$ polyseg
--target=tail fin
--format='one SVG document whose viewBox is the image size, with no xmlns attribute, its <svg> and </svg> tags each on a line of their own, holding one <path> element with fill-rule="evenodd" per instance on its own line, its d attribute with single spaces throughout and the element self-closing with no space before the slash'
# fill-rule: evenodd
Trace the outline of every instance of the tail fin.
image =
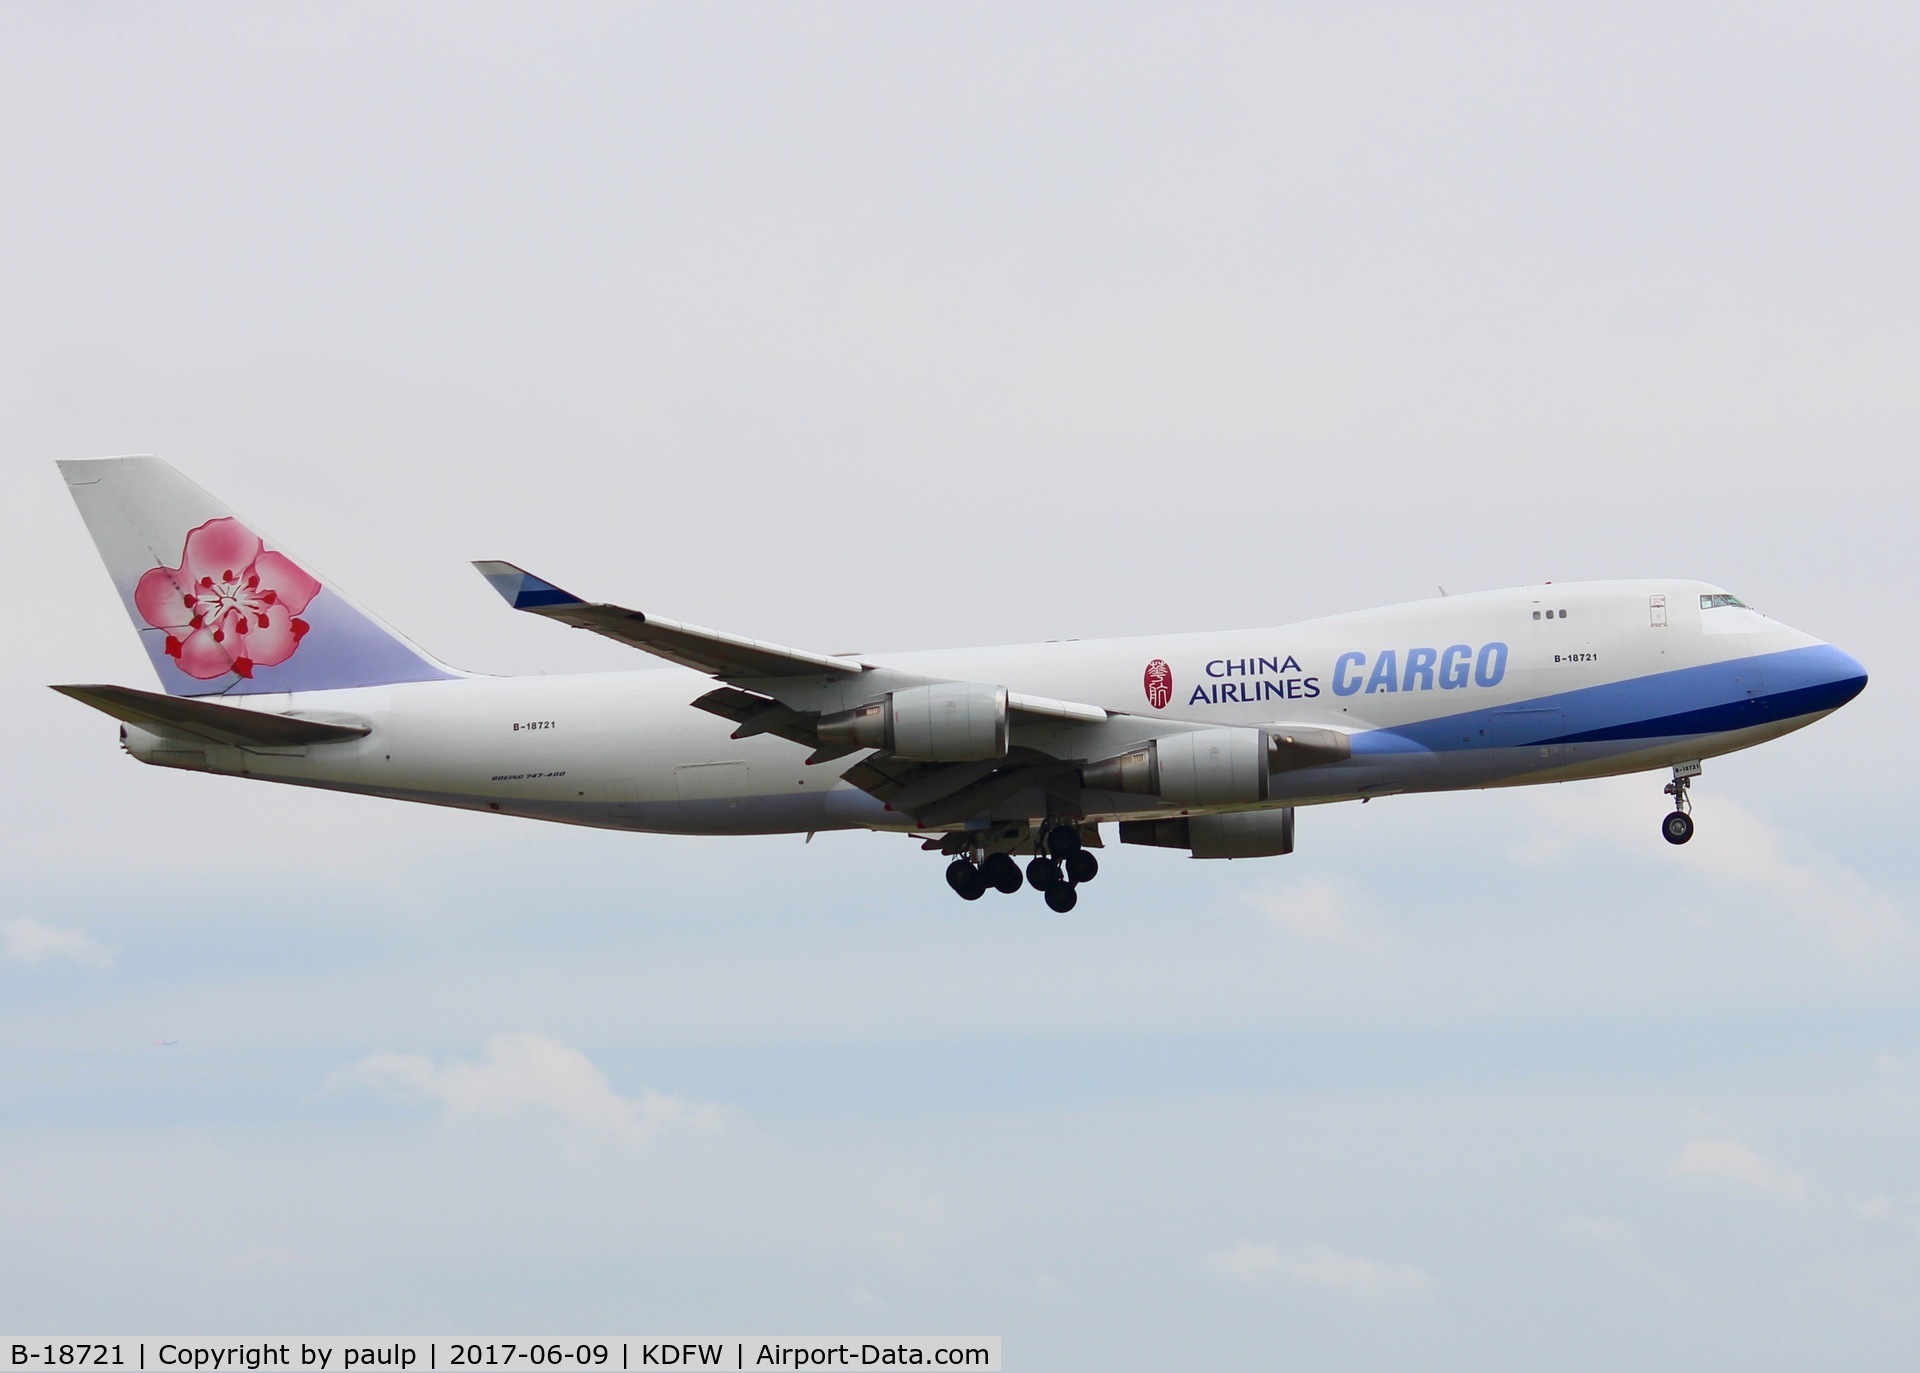
<svg viewBox="0 0 1920 1373">
<path fill-rule="evenodd" d="M 57 463 L 167 692 L 178 697 L 320 690 L 449 678 L 457 675 L 387 628 L 283 552 L 270 548 L 257 531 L 164 461 L 151 457 L 122 457 Z"/>
</svg>

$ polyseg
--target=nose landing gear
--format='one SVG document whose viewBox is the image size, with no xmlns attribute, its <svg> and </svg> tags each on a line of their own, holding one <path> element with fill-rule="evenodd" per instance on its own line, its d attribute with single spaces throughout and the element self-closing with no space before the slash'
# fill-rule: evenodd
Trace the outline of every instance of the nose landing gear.
<svg viewBox="0 0 1920 1373">
<path fill-rule="evenodd" d="M 1694 761 L 1673 765 L 1673 780 L 1665 786 L 1664 793 L 1673 797 L 1675 808 L 1662 822 L 1662 835 L 1670 844 L 1679 845 L 1687 843 L 1693 836 L 1695 827 L 1691 814 L 1690 784 L 1701 772 L 1701 763 Z"/>
</svg>

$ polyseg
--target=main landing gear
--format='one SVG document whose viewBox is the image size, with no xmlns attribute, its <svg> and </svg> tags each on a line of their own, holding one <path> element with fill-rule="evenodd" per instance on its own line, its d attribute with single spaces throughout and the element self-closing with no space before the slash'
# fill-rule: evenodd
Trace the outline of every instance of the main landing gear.
<svg viewBox="0 0 1920 1373">
<path fill-rule="evenodd" d="M 1696 761 L 1677 764 L 1673 767 L 1673 780 L 1665 786 L 1664 793 L 1673 797 L 1675 809 L 1662 821 L 1662 836 L 1671 844 L 1678 845 L 1685 844 L 1693 837 L 1695 826 L 1691 815 L 1690 784 L 1701 772 L 1701 765 Z"/>
<path fill-rule="evenodd" d="M 978 900 L 989 887 L 1009 895 L 1028 884 L 1042 893 L 1048 906 L 1058 913 L 1070 912 L 1078 902 L 1077 887 L 1092 881 L 1100 872 L 1097 857 L 1085 848 L 1077 826 L 1063 823 L 1043 830 L 1033 845 L 1037 855 L 1026 863 L 1024 875 L 1014 857 L 1006 851 L 956 856 L 945 871 L 948 885 L 966 901 Z"/>
<path fill-rule="evenodd" d="M 1024 883 L 1019 867 L 1011 856 L 1003 852 L 987 854 L 978 864 L 972 859 L 964 856 L 953 859 L 946 871 L 946 880 L 956 893 L 968 901 L 977 900 L 990 888 L 1009 894 L 1019 890 Z"/>
</svg>

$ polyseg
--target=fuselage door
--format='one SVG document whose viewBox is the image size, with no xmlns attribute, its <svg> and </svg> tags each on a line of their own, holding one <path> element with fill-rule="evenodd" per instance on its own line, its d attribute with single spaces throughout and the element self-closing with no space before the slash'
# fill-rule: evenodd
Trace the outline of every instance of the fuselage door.
<svg viewBox="0 0 1920 1373">
<path fill-rule="evenodd" d="M 1650 625 L 1655 628 L 1664 628 L 1668 626 L 1667 609 L 1667 600 L 1664 594 L 1654 594 L 1649 597 L 1650 605 Z"/>
</svg>

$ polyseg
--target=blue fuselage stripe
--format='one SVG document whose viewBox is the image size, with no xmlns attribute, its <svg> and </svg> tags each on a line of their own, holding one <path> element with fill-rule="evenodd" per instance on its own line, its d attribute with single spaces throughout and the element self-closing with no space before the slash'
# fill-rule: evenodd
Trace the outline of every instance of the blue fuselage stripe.
<svg viewBox="0 0 1920 1373">
<path fill-rule="evenodd" d="M 1392 727 L 1355 739 L 1356 752 L 1394 752 L 1407 744 L 1436 752 L 1497 745 L 1526 746 L 1662 739 L 1733 731 L 1836 709 L 1861 692 L 1867 680 L 1858 663 L 1832 646 L 1820 645 L 1676 670 Z"/>
<path fill-rule="evenodd" d="M 1837 709 L 1864 688 L 1864 676 L 1829 683 L 1763 694 L 1718 705 L 1561 736 L 1545 741 L 1551 743 L 1579 743 L 1682 736 L 1726 732 Z"/>
</svg>

